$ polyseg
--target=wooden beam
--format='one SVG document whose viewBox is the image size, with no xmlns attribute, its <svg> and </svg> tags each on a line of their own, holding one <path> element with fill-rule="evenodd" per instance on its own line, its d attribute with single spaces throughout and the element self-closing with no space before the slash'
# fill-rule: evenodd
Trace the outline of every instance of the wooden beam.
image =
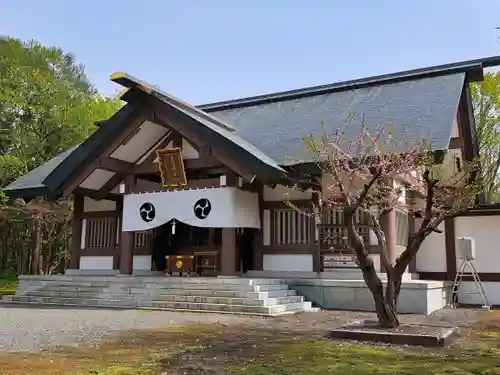
<svg viewBox="0 0 500 375">
<path fill-rule="evenodd" d="M 213 149 L 212 152 L 213 157 L 219 160 L 229 168 L 236 173 L 244 178 L 247 182 L 253 182 L 256 176 L 252 173 L 250 173 L 241 165 L 240 165 L 239 161 L 229 155 L 224 151 L 220 149 Z"/>
<path fill-rule="evenodd" d="M 113 152 L 129 137 L 133 134 L 136 130 L 145 120 L 149 112 L 149 108 L 142 108 L 137 110 L 124 121 L 122 125 L 123 130 L 121 134 L 113 139 L 105 146 L 103 148 L 100 155 L 108 157 Z M 84 164 L 79 171 L 79 172 L 75 177 L 68 180 L 64 185 L 62 189 L 63 195 L 66 196 L 72 192 L 96 169 L 96 165 L 99 165 L 99 160 L 95 159 Z"/>
<path fill-rule="evenodd" d="M 184 160 L 184 165 L 186 170 L 191 169 L 200 169 L 217 167 L 221 167 L 222 165 L 219 161 L 210 157 L 202 159 L 190 159 Z M 159 173 L 159 167 L 157 163 L 151 163 L 147 164 L 133 165 L 132 168 L 134 175 L 144 174 L 155 174 Z"/>
<path fill-rule="evenodd" d="M 463 149 L 464 147 L 464 142 L 463 138 L 459 137 L 454 137 L 450 139 L 449 145 L 449 149 Z"/>
<path fill-rule="evenodd" d="M 207 145 L 207 140 L 197 133 L 173 119 L 171 115 L 161 106 L 158 99 L 154 99 L 151 103 L 155 109 L 152 113 L 150 121 L 151 121 L 157 124 L 176 131 L 178 133 L 183 137 L 190 140 L 198 145 L 198 147 Z"/>
<path fill-rule="evenodd" d="M 148 156 L 144 159 L 141 165 L 149 165 L 153 163 L 157 156 L 155 150 L 159 149 L 166 148 L 171 141 L 173 141 L 173 133 L 171 130 L 170 132 L 165 139 L 158 144 L 155 145 L 150 148 L 147 153 Z"/>
<path fill-rule="evenodd" d="M 175 190 L 179 190 L 200 189 L 205 188 L 220 187 L 220 178 L 212 178 L 210 179 L 193 179 L 189 180 L 187 185 Z M 162 188 L 161 184 L 142 179 L 138 179 L 135 187 L 133 193 L 142 193 L 151 192 L 166 191 L 170 191 L 173 189 L 167 188 Z"/>
<path fill-rule="evenodd" d="M 76 179 L 70 184 L 69 184 L 63 192 L 64 196 L 70 193 L 75 189 L 82 183 L 97 169 L 101 169 L 113 172 L 124 175 L 130 173 L 134 169 L 134 164 L 114 159 L 104 156 L 99 156 L 85 169 L 85 173 L 83 173 Z"/>
<path fill-rule="evenodd" d="M 102 169 L 118 173 L 125 175 L 126 174 L 130 174 L 131 168 L 134 169 L 135 164 L 128 162 L 112 158 L 105 156 L 99 156 L 95 162 L 95 169 Z"/>
<path fill-rule="evenodd" d="M 112 177 L 98 190 L 97 195 L 97 196 L 104 197 L 111 193 L 112 190 L 119 184 L 124 180 L 124 175 L 117 173 Z M 103 199 L 105 198 L 100 198 Z"/>
<path fill-rule="evenodd" d="M 74 189 L 75 194 L 79 194 L 83 196 L 86 196 L 95 200 L 111 200 L 116 201 L 120 199 L 120 195 L 111 193 L 104 196 L 100 196 L 98 192 L 98 191 L 90 189 L 79 187 L 78 187 Z"/>
</svg>

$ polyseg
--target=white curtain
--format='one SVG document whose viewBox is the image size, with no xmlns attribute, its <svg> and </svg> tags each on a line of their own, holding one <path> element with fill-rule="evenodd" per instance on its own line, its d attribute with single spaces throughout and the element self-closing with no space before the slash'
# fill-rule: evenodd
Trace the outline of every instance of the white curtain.
<svg viewBox="0 0 500 375">
<path fill-rule="evenodd" d="M 258 194 L 231 187 L 216 188 L 135 194 L 124 195 L 123 218 L 122 231 L 140 231 L 155 228 L 173 219 L 177 220 L 192 226 L 220 228 L 228 227 L 233 228 L 260 228 Z"/>
</svg>

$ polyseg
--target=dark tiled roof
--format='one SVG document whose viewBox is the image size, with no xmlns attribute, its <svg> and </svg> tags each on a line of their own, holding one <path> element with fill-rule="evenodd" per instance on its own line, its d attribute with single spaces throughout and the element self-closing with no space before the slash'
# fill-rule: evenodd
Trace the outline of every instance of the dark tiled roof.
<svg viewBox="0 0 500 375">
<path fill-rule="evenodd" d="M 212 114 L 234 125 L 237 133 L 271 157 L 283 163 L 307 159 L 308 156 L 303 147 L 301 139 L 307 135 L 322 136 L 325 126 L 327 132 L 344 126 L 351 115 L 355 116 L 360 124 L 362 116 L 368 125 L 387 128 L 391 126 L 395 143 L 402 148 L 409 146 L 409 142 L 429 138 L 434 149 L 447 149 L 451 136 L 453 121 L 456 115 L 465 77 L 464 73 L 454 74 L 399 82 L 350 90 L 337 91 L 316 95 L 220 110 L 210 110 Z M 355 139 L 359 134 L 360 129 L 355 120 L 346 133 L 347 139 Z"/>
<path fill-rule="evenodd" d="M 464 82 L 482 79 L 482 63 L 489 59 L 483 59 L 345 82 L 262 96 L 209 104 L 194 107 L 182 102 L 183 111 L 187 111 L 199 121 L 214 120 L 198 113 L 200 109 L 229 126 L 215 127 L 227 138 L 261 159 L 265 163 L 274 167 L 277 160 L 284 165 L 294 160 L 305 160 L 308 156 L 302 147 L 301 138 L 307 135 L 322 134 L 322 122 L 328 130 L 333 130 L 342 125 L 351 114 L 359 118 L 363 117 L 367 123 L 379 126 L 393 125 L 394 137 L 403 148 L 410 141 L 426 138 L 432 141 L 433 148 L 447 149 L 451 135 L 451 130 Z M 60 165 L 76 149 L 74 148 L 61 154 L 9 185 L 6 189 L 10 193 L 24 189 L 44 188 Z M 360 133 L 352 126 L 350 138 Z M 107 120 L 96 133 L 105 129 L 109 125 Z"/>
<path fill-rule="evenodd" d="M 45 163 L 36 168 L 10 184 L 4 189 L 7 192 L 16 191 L 26 189 L 32 189 L 34 193 L 33 197 L 37 195 L 36 193 L 46 188 L 43 183 L 47 176 L 59 166 L 78 146 L 77 145 L 59 154 Z"/>
</svg>

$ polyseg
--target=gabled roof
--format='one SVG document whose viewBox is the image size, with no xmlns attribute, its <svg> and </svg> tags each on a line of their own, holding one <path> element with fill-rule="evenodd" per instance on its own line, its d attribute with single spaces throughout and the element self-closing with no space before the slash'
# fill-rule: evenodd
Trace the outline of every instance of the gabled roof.
<svg viewBox="0 0 500 375">
<path fill-rule="evenodd" d="M 368 126 L 385 128 L 392 131 L 394 143 L 403 149 L 407 149 L 416 140 L 428 139 L 434 149 L 447 150 L 452 134 L 452 129 L 465 81 L 465 73 L 457 73 L 451 75 L 447 75 L 401 81 L 376 86 L 372 85 L 351 90 L 334 91 L 277 101 L 269 101 L 237 107 L 221 106 L 228 109 L 209 109 L 211 114 L 235 125 L 239 134 L 271 157 L 285 164 L 294 164 L 298 161 L 307 161 L 310 156 L 302 143 L 302 138 L 307 135 L 322 136 L 325 129 L 333 134 L 337 128 L 343 128 L 351 116 L 355 117 L 345 134 L 346 139 L 354 140 L 359 136 L 362 117 Z"/>
<path fill-rule="evenodd" d="M 110 79 L 130 89 L 139 89 L 157 98 L 166 104 L 174 108 L 203 125 L 215 133 L 219 134 L 222 138 L 237 146 L 253 156 L 258 160 L 266 164 L 270 167 L 282 173 L 285 173 L 277 161 L 274 160 L 252 144 L 240 136 L 235 130 L 233 126 L 222 118 L 207 113 L 157 88 L 154 88 L 147 83 L 125 73 L 114 73 Z M 127 95 L 132 91 L 128 91 L 121 95 L 123 100 L 128 101 Z"/>
<path fill-rule="evenodd" d="M 138 90 L 153 95 L 163 102 L 216 133 L 223 139 L 239 147 L 272 169 L 279 170 L 280 166 L 307 160 L 307 155 L 302 149 L 302 136 L 320 134 L 323 130 L 322 123 L 332 130 L 342 125 L 350 115 L 364 118 L 368 124 L 393 127 L 393 135 L 403 147 L 407 141 L 426 138 L 432 142 L 433 148 L 447 149 L 451 136 L 452 125 L 456 115 L 459 101 L 465 83 L 483 79 L 482 59 L 393 74 L 248 98 L 203 105 L 195 107 L 130 76 L 120 74 L 111 78 L 129 88 L 122 96 L 123 100 L 132 102 Z M 10 194 L 21 189 L 49 188 L 50 192 L 57 192 L 55 181 L 67 176 L 61 166 L 73 164 L 73 160 L 79 161 L 95 148 L 103 134 L 112 137 L 118 126 L 113 118 L 102 122 L 98 130 L 86 141 L 78 147 L 61 154 L 8 186 L 5 190 Z M 483 59 L 491 66 L 497 58 Z M 351 136 L 355 137 L 359 134 L 354 127 Z"/>
</svg>

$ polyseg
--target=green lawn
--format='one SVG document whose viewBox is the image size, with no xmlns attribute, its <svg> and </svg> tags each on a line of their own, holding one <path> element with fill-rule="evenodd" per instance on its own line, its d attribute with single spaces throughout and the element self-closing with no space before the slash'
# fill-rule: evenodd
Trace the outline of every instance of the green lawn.
<svg viewBox="0 0 500 375">
<path fill-rule="evenodd" d="M 295 332 L 250 326 L 199 325 L 171 326 L 165 330 L 128 332 L 120 337 L 106 340 L 94 345 L 65 348 L 52 353 L 32 354 L 13 354 L 0 356 L 0 374 L 19 375 L 24 374 L 51 375 L 55 374 L 148 375 L 166 373 L 175 375 L 207 374 L 216 375 L 229 373 L 247 375 L 301 375 L 350 374 L 355 375 L 378 374 L 413 374 L 417 375 L 434 374 L 466 375 L 471 374 L 500 374 L 500 314 L 490 312 L 490 318 L 472 330 L 463 332 L 463 336 L 455 346 L 441 349 L 395 348 L 367 346 L 352 343 L 323 340 L 317 333 Z"/>
<path fill-rule="evenodd" d="M 4 278 L 0 277 L 0 296 L 3 295 L 14 295 L 18 284 L 18 282 L 17 278 Z"/>
</svg>

